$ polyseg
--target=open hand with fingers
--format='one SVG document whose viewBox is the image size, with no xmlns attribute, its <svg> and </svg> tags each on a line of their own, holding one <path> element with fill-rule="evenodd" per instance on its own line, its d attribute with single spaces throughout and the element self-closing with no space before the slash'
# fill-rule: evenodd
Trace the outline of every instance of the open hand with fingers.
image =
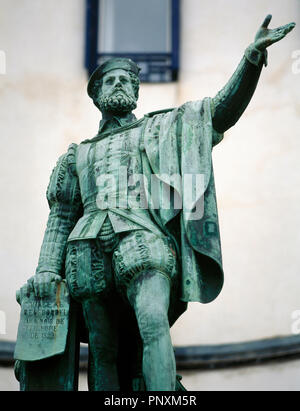
<svg viewBox="0 0 300 411">
<path fill-rule="evenodd" d="M 274 29 L 268 29 L 268 26 L 272 18 L 272 15 L 268 15 L 265 19 L 262 25 L 259 29 L 256 35 L 254 44 L 255 48 L 262 51 L 274 43 L 279 41 L 285 37 L 296 25 L 294 22 L 279 27 Z"/>
</svg>

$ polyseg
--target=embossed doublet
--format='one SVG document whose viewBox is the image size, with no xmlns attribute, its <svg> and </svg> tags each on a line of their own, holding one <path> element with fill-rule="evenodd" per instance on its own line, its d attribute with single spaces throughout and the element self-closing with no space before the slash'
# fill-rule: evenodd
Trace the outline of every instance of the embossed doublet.
<svg viewBox="0 0 300 411">
<path fill-rule="evenodd" d="M 141 122 L 137 127 L 115 130 L 100 140 L 79 145 L 77 149 L 76 162 L 76 169 L 79 179 L 81 195 L 84 208 L 84 215 L 77 223 L 69 238 L 69 241 L 80 239 L 96 238 L 106 218 L 109 218 L 115 233 L 134 230 L 147 229 L 159 235 L 160 231 L 152 221 L 147 208 L 146 199 L 144 191 L 140 150 L 140 142 L 143 128 Z"/>
</svg>

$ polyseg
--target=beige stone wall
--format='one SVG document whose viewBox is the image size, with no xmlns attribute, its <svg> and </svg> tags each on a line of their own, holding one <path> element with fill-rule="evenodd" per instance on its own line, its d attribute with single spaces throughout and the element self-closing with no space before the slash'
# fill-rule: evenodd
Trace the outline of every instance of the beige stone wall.
<svg viewBox="0 0 300 411">
<path fill-rule="evenodd" d="M 273 13 L 272 27 L 296 20 L 298 25 L 288 38 L 269 49 L 269 66 L 263 71 L 257 91 L 249 107 L 237 125 L 226 133 L 224 140 L 213 152 L 224 262 L 225 282 L 223 292 L 217 300 L 209 305 L 191 304 L 188 311 L 182 316 L 171 331 L 175 345 L 240 341 L 291 333 L 291 313 L 300 308 L 299 290 L 300 244 L 300 171 L 299 152 L 300 73 L 294 74 L 292 53 L 299 48 L 300 6 L 298 0 L 216 0 L 212 1 L 182 0 L 181 51 L 180 81 L 176 84 L 158 85 L 141 85 L 140 105 L 136 111 L 138 118 L 145 112 L 178 105 L 187 101 L 215 95 L 230 77 L 266 14 Z M 84 47 L 84 0 L 0 0 L 0 48 L 6 55 L 6 74 L 0 74 L 0 116 L 2 147 L 0 171 L 1 202 L 0 241 L 1 276 L 0 309 L 6 316 L 6 335 L 0 335 L 0 339 L 15 340 L 19 311 L 14 299 L 15 291 L 34 273 L 48 213 L 45 195 L 50 173 L 59 155 L 63 153 L 71 142 L 77 142 L 95 135 L 100 117 L 85 91 L 87 79 L 83 65 Z"/>
</svg>

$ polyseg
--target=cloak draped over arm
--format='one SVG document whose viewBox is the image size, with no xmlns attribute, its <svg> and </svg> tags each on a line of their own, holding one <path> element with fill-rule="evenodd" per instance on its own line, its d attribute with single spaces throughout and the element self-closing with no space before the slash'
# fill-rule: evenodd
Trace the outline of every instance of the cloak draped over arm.
<svg viewBox="0 0 300 411">
<path fill-rule="evenodd" d="M 213 130 L 211 110 L 211 99 L 206 97 L 203 101 L 189 102 L 176 109 L 161 113 L 148 118 L 144 131 L 144 142 L 145 148 L 144 163 L 149 162 L 149 171 L 144 165 L 144 173 L 149 175 L 150 171 L 161 181 L 157 209 L 149 209 L 160 221 L 167 231 L 175 218 L 178 223 L 176 240 L 180 250 L 182 273 L 180 299 L 185 302 L 196 301 L 207 303 L 215 299 L 221 290 L 223 283 L 223 276 L 221 250 L 217 209 L 211 154 L 213 144 L 222 140 L 223 135 Z M 175 200 L 180 198 L 182 203 L 181 209 L 174 207 Z M 173 202 L 168 201 L 167 196 L 171 190 L 173 194 Z M 193 178 L 197 180 L 199 184 L 192 184 Z M 170 206 L 164 209 L 165 204 Z M 150 193 L 152 188 L 150 184 Z"/>
</svg>

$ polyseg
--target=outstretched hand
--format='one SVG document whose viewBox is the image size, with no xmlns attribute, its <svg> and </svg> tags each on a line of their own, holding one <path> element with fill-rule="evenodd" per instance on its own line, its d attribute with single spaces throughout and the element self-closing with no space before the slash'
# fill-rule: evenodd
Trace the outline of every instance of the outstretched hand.
<svg viewBox="0 0 300 411">
<path fill-rule="evenodd" d="M 277 28 L 273 29 L 268 29 L 268 26 L 272 18 L 272 15 L 268 15 L 265 19 L 262 25 L 259 29 L 256 35 L 254 44 L 257 49 L 262 51 L 274 43 L 279 41 L 285 37 L 295 26 L 296 24 L 293 22 Z"/>
</svg>

